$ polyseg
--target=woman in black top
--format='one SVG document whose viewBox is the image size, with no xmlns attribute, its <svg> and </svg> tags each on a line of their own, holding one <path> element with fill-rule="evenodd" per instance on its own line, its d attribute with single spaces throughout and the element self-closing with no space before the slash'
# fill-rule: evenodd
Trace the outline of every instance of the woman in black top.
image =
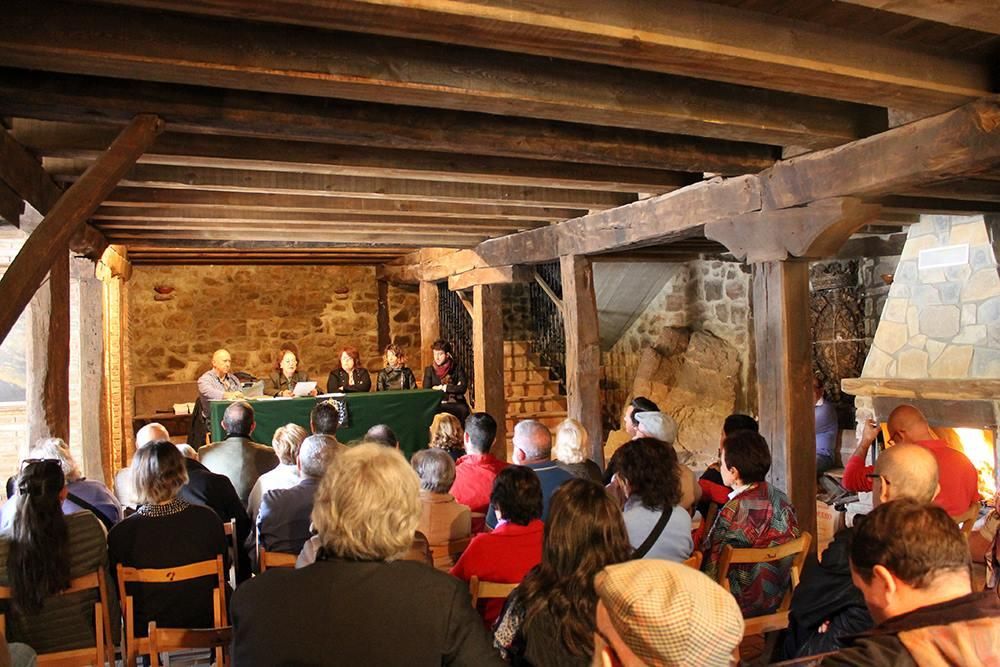
<svg viewBox="0 0 1000 667">
<path fill-rule="evenodd" d="M 176 496 L 188 479 L 184 460 L 177 447 L 168 441 L 156 441 L 138 449 L 131 465 L 136 495 L 140 503 L 136 513 L 117 524 L 108 535 L 108 551 L 113 573 L 118 564 L 136 568 L 168 568 L 213 559 L 218 555 L 229 556 L 222 522 L 214 511 L 202 505 L 191 505 Z M 193 627 L 210 627 L 214 624 L 212 591 L 217 582 L 214 576 L 171 584 L 127 584 L 127 593 L 133 597 L 135 628 L 137 636 L 145 636 L 149 622 L 155 620 L 160 627 L 184 628 Z"/>
<path fill-rule="evenodd" d="M 439 411 L 455 415 L 463 425 L 470 412 L 465 396 L 467 389 L 467 377 L 463 368 L 452 356 L 450 343 L 440 339 L 432 343 L 433 363 L 425 368 L 423 382 L 423 388 L 428 389 L 432 388 L 444 392 Z"/>
<path fill-rule="evenodd" d="M 299 360 L 297 350 L 293 344 L 289 343 L 282 347 L 276 359 L 275 369 L 268 378 L 267 394 L 273 396 L 293 396 L 293 389 L 298 382 L 308 382 L 309 378 L 307 374 L 299 369 Z M 310 395 L 316 396 L 317 392 L 314 387 Z"/>
<path fill-rule="evenodd" d="M 341 368 L 330 372 L 327 385 L 327 392 L 334 393 L 370 392 L 371 388 L 371 378 L 369 372 L 361 365 L 360 354 L 356 348 L 347 345 L 342 351 L 340 358 Z"/>
<path fill-rule="evenodd" d="M 416 389 L 417 385 L 412 370 L 406 366 L 406 358 L 401 348 L 395 344 L 391 344 L 386 348 L 384 357 L 385 367 L 378 373 L 377 386 L 378 391 Z"/>
</svg>

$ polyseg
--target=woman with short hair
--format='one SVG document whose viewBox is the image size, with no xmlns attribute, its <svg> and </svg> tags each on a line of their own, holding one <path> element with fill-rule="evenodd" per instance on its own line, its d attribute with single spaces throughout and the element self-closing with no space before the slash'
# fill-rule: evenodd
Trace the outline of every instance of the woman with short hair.
<svg viewBox="0 0 1000 667">
<path fill-rule="evenodd" d="M 330 372 L 327 385 L 327 391 L 331 393 L 346 393 L 367 392 L 371 390 L 371 378 L 368 371 L 362 364 L 359 351 L 355 347 L 345 346 L 342 350 L 340 357 L 340 363 L 341 367 Z"/>
<path fill-rule="evenodd" d="M 400 345 L 390 344 L 385 348 L 384 357 L 385 366 L 379 373 L 377 380 L 377 391 L 417 389 L 416 380 L 411 369 L 406 364 L 406 356 Z"/>
<path fill-rule="evenodd" d="M 292 488 L 301 481 L 299 474 L 297 463 L 299 448 L 308 434 L 305 429 L 297 424 L 289 423 L 276 429 L 272 438 L 272 447 L 279 460 L 278 466 L 271 470 L 262 474 L 255 483 L 248 497 L 248 515 L 255 526 L 257 517 L 264 494 L 271 490 Z"/>
<path fill-rule="evenodd" d="M 556 427 L 552 455 L 559 467 L 579 478 L 588 479 L 601 483 L 603 478 L 600 468 L 596 463 L 588 458 L 588 431 L 578 420 L 571 418 L 567 418 Z"/>
<path fill-rule="evenodd" d="M 468 537 L 471 532 L 471 514 L 469 508 L 459 503 L 448 493 L 455 479 L 455 463 L 446 452 L 439 449 L 427 449 L 416 452 L 410 462 L 420 479 L 420 499 L 422 507 L 418 528 L 426 537 L 431 547 L 445 545 L 452 541 Z M 454 564 L 450 556 L 446 555 L 434 559 L 435 567 L 448 569 Z"/>
<path fill-rule="evenodd" d="M 64 596 L 56 596 L 68 587 L 71 580 L 107 566 L 106 530 L 90 511 L 64 513 L 63 504 L 67 490 L 61 462 L 55 459 L 29 459 L 24 462 L 17 483 L 16 509 L 11 530 L 0 534 L 0 585 L 11 588 L 12 604 L 6 616 L 5 634 L 8 640 L 28 644 L 40 654 L 94 645 L 95 635 L 93 605 L 97 597 L 93 591 Z M 109 615 L 114 619 L 116 610 L 112 609 Z"/>
<path fill-rule="evenodd" d="M 435 415 L 429 429 L 430 438 L 429 447 L 444 451 L 455 461 L 465 455 L 464 444 L 464 432 L 460 421 L 454 415 L 443 412 Z"/>
<path fill-rule="evenodd" d="M 281 348 L 275 360 L 274 368 L 268 379 L 266 393 L 271 396 L 290 397 L 294 395 L 293 390 L 298 382 L 310 382 L 309 377 L 305 372 L 299 369 L 300 363 L 297 347 L 291 343 L 286 343 Z M 318 393 L 315 387 L 310 394 L 314 396 Z"/>
<path fill-rule="evenodd" d="M 468 382 L 466 372 L 460 363 L 453 357 L 451 344 L 446 340 L 438 339 L 431 345 L 432 355 L 432 363 L 425 368 L 422 385 L 424 389 L 434 389 L 444 392 L 439 410 L 453 415 L 462 423 L 468 418 L 470 411 L 465 395 L 468 388 Z"/>
<path fill-rule="evenodd" d="M 364 443 L 338 455 L 336 464 L 329 467 L 317 491 L 312 518 L 322 544 L 315 563 L 299 569 L 274 568 L 242 585 L 234 594 L 232 605 L 234 664 L 258 664 L 265 655 L 269 664 L 323 664 L 331 662 L 348 665 L 496 665 L 501 663 L 469 602 L 468 590 L 461 582 L 424 564 L 400 560 L 411 546 L 420 515 L 419 478 L 397 449 Z"/>
<path fill-rule="evenodd" d="M 170 441 L 155 441 L 137 450 L 131 465 L 136 495 L 140 504 L 135 513 L 115 526 L 108 537 L 108 551 L 113 573 L 118 564 L 135 568 L 170 568 L 207 560 L 213 560 L 219 555 L 227 556 L 227 543 L 222 523 L 217 514 L 206 506 L 189 504 L 176 496 L 188 479 L 184 461 L 178 449 Z M 216 584 L 215 579 L 205 578 L 167 585 L 131 583 L 127 585 L 126 592 L 134 598 L 134 619 L 137 636 L 145 636 L 149 621 L 155 621 L 162 628 L 211 627 L 213 623 L 212 591 Z"/>
<path fill-rule="evenodd" d="M 528 573 L 519 587 L 513 592 L 495 633 L 495 645 L 509 662 L 539 666 L 590 665 L 593 657 L 597 594 L 594 587 L 594 576 L 606 566 L 630 560 L 632 552 L 622 515 L 616 503 L 599 483 L 584 479 L 573 479 L 560 486 L 552 496 L 548 521 L 545 525 L 542 562 Z"/>
</svg>

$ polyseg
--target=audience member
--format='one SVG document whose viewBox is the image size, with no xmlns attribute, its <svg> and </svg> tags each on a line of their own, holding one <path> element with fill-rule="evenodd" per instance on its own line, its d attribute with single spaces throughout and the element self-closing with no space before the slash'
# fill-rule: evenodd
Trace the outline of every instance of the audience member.
<svg viewBox="0 0 1000 667">
<path fill-rule="evenodd" d="M 257 542 L 260 548 L 276 552 L 298 554 L 311 534 L 311 517 L 315 495 L 326 469 L 338 454 L 337 450 L 321 437 L 314 435 L 303 440 L 298 452 L 297 464 L 300 480 L 298 484 L 290 488 L 272 490 L 264 495 L 256 525 Z M 251 548 L 252 554 L 257 552 Z"/>
<path fill-rule="evenodd" d="M 30 448 L 25 461 L 36 459 L 49 459 L 58 461 L 63 471 L 66 482 L 66 494 L 62 502 L 63 512 L 67 514 L 83 511 L 92 512 L 95 516 L 108 530 L 122 518 L 122 506 L 112 493 L 102 482 L 85 479 L 67 444 L 61 438 L 44 438 L 39 440 Z M 8 531 L 12 524 L 19 501 L 17 494 L 0 508 L 0 530 Z"/>
<path fill-rule="evenodd" d="M 447 453 L 438 449 L 427 449 L 416 452 L 410 462 L 420 479 L 421 516 L 418 528 L 426 537 L 431 546 L 445 545 L 451 541 L 468 537 L 471 532 L 471 518 L 469 508 L 456 502 L 454 497 L 448 493 L 455 479 L 455 464 Z M 434 567 L 449 569 L 453 564 L 451 556 L 445 555 L 434 560 Z"/>
<path fill-rule="evenodd" d="M 337 440 L 336 435 L 340 422 L 340 413 L 336 405 L 331 401 L 323 401 L 316 404 L 310 414 L 310 426 L 313 434 L 321 437 L 338 452 L 345 452 L 348 447 Z"/>
<path fill-rule="evenodd" d="M 992 592 L 972 592 L 968 546 L 957 525 L 942 508 L 908 499 L 900 499 L 878 506 L 855 527 L 850 556 L 852 575 L 878 625 L 851 639 L 848 648 L 824 660 L 823 665 L 949 665 L 953 664 L 976 665 L 997 664 L 1000 641 L 1000 599 Z"/>
<path fill-rule="evenodd" d="M 6 613 L 4 634 L 8 640 L 29 645 L 40 654 L 94 645 L 95 635 L 93 604 L 96 596 L 93 592 L 66 596 L 55 596 L 67 588 L 71 579 L 107 567 L 107 548 L 105 530 L 91 511 L 65 512 L 65 499 L 68 492 L 62 465 L 58 459 L 42 459 L 25 461 L 17 482 L 18 502 L 11 530 L 0 533 L 0 585 L 11 588 L 12 608 Z"/>
<path fill-rule="evenodd" d="M 515 463 L 526 467 L 534 471 L 540 481 L 543 495 L 543 508 L 541 517 L 543 521 L 547 518 L 550 499 L 555 490 L 563 483 L 575 477 L 557 465 L 551 458 L 552 438 L 549 429 L 540 422 L 533 420 L 522 420 L 515 425 L 513 437 L 513 458 Z M 486 524 L 492 528 L 496 526 L 497 520 L 493 506 L 487 511 Z"/>
<path fill-rule="evenodd" d="M 229 477 L 244 507 L 248 502 L 250 493 L 259 476 L 277 467 L 279 461 L 277 456 L 271 448 L 252 441 L 251 436 L 255 427 L 253 407 L 247 402 L 238 401 L 228 405 L 221 422 L 227 439 L 202 447 L 199 451 L 200 462 L 211 471 Z"/>
<path fill-rule="evenodd" d="M 640 438 L 652 438 L 663 442 L 673 450 L 677 434 L 677 426 L 673 418 L 665 413 L 656 411 L 645 411 L 638 413 L 635 417 L 638 423 L 633 439 Z M 676 464 L 678 471 L 681 487 L 681 494 L 679 504 L 684 510 L 690 514 L 694 506 L 700 498 L 701 490 L 697 483 L 697 478 L 692 470 L 678 460 Z"/>
<path fill-rule="evenodd" d="M 494 481 L 501 470 L 507 466 L 507 462 L 499 460 L 490 453 L 496 437 L 497 425 L 494 419 L 484 411 L 472 414 L 466 421 L 463 439 L 466 454 L 456 462 L 456 478 L 451 489 L 451 493 L 457 502 L 470 508 L 471 512 L 483 515 L 473 518 L 472 527 L 473 534 L 481 532 L 485 529 L 485 518 Z"/>
<path fill-rule="evenodd" d="M 806 567 L 792 598 L 789 627 L 784 644 L 784 655 L 788 658 L 818 654 L 839 649 L 843 646 L 843 638 L 868 630 L 873 623 L 860 590 L 852 582 L 849 560 L 849 552 L 853 529 L 845 528 L 836 534 L 818 562 Z M 874 475 L 873 503 L 877 506 L 895 499 L 910 498 L 922 503 L 930 503 L 939 490 L 937 463 L 930 451 L 917 445 L 897 445 L 885 451 L 878 459 Z"/>
<path fill-rule="evenodd" d="M 936 438 L 923 414 L 915 407 L 904 404 L 892 410 L 888 419 L 889 440 L 892 445 L 911 444 L 922 446 L 930 450 L 937 460 L 940 479 L 941 491 L 933 502 L 943 508 L 953 517 L 964 514 L 974 502 L 979 501 L 978 476 L 975 468 L 963 452 L 953 449 L 944 441 Z M 880 430 L 879 424 L 869 419 L 864 427 L 859 445 L 845 466 L 842 484 L 848 491 L 872 491 L 872 466 L 865 466 L 865 459 Z"/>
<path fill-rule="evenodd" d="M 129 508 L 133 510 L 138 506 L 131 477 L 131 468 L 127 466 L 116 472 L 114 486 L 115 495 L 124 508 Z M 141 427 L 135 434 L 135 445 L 137 449 L 151 442 L 159 440 L 170 440 L 171 436 L 163 425 L 153 421 Z"/>
<path fill-rule="evenodd" d="M 627 443 L 618 450 L 618 467 L 616 477 L 626 499 L 622 510 L 630 544 L 635 551 L 634 558 L 657 558 L 681 562 L 688 558 L 693 550 L 690 515 L 677 504 L 680 498 L 680 479 L 674 450 L 660 441 L 650 438 L 640 438 Z"/>
<path fill-rule="evenodd" d="M 261 502 L 264 494 L 271 490 L 291 488 L 300 482 L 297 465 L 298 452 L 302 442 L 308 434 L 305 429 L 295 423 L 290 423 L 276 429 L 272 438 L 272 447 L 280 463 L 273 469 L 261 475 L 257 480 L 250 493 L 248 501 L 248 515 L 255 526 Z"/>
<path fill-rule="evenodd" d="M 819 378 L 814 376 L 813 380 L 815 429 L 816 453 L 816 468 L 817 474 L 821 474 L 834 467 L 835 463 L 839 432 L 839 423 L 837 414 L 833 405 L 826 400 L 822 383 Z"/>
<path fill-rule="evenodd" d="M 543 501 L 543 489 L 537 475 L 528 467 L 516 465 L 504 468 L 496 478 L 491 496 L 491 507 L 495 509 L 499 522 L 495 530 L 475 536 L 450 573 L 467 582 L 475 575 L 482 581 L 506 583 L 519 583 L 528 571 L 541 561 L 544 525 L 541 520 Z M 500 613 L 504 601 L 498 599 L 480 600 L 478 608 L 487 627 L 492 627 Z"/>
<path fill-rule="evenodd" d="M 595 575 L 608 565 L 629 560 L 632 552 L 618 506 L 597 481 L 575 478 L 561 486 L 553 495 L 550 518 L 545 525 L 542 562 L 527 574 L 520 586 L 512 594 L 495 631 L 495 645 L 508 662 L 535 665 L 539 667 L 570 665 L 590 666 L 593 657 L 597 596 L 593 583 Z"/>
<path fill-rule="evenodd" d="M 177 496 L 188 479 L 184 458 L 170 441 L 155 441 L 137 450 L 132 461 L 133 480 L 140 505 L 136 512 L 115 526 L 108 536 L 108 553 L 113 573 L 118 564 L 136 568 L 169 568 L 214 559 L 220 554 L 228 560 L 227 541 L 219 516 L 210 508 L 188 503 Z M 212 591 L 216 581 L 206 578 L 165 585 L 134 583 L 127 584 L 126 592 L 134 599 L 133 611 L 137 636 L 144 636 L 149 622 L 155 620 L 160 627 L 210 627 L 213 623 Z"/>
<path fill-rule="evenodd" d="M 417 389 L 417 385 L 415 377 L 411 369 L 406 366 L 406 357 L 401 347 L 395 344 L 391 344 L 385 348 L 384 357 L 384 367 L 379 373 L 377 379 L 377 391 Z"/>
<path fill-rule="evenodd" d="M 455 462 L 464 455 L 464 436 L 461 423 L 457 417 L 447 412 L 442 412 L 435 415 L 429 429 L 429 447 L 439 449 L 446 452 Z"/>
<path fill-rule="evenodd" d="M 732 488 L 730 499 L 720 510 L 702 545 L 704 553 L 703 571 L 714 579 L 723 548 L 728 545 L 738 548 L 760 548 L 776 546 L 797 538 L 800 534 L 793 507 L 783 492 L 764 481 L 771 464 L 770 451 L 764 438 L 751 431 L 739 431 L 723 440 L 721 451 L 721 471 L 725 485 Z M 730 588 L 746 617 L 768 612 L 778 606 L 789 584 L 789 564 L 760 563 L 752 565 L 733 565 L 729 571 Z"/>
<path fill-rule="evenodd" d="M 595 462 L 588 458 L 589 435 L 585 427 L 577 420 L 569 418 L 559 424 L 556 429 L 552 453 L 557 465 L 576 477 L 602 482 L 603 477 L 600 468 Z"/>
<path fill-rule="evenodd" d="M 739 607 L 729 593 L 715 582 L 685 565 L 661 560 L 640 560 L 608 566 L 596 576 L 594 585 L 599 597 L 597 612 L 597 632 L 607 645 L 609 654 L 619 659 L 615 664 L 672 667 L 704 666 L 721 667 L 733 664 L 733 654 L 743 637 L 744 623 Z"/>
<path fill-rule="evenodd" d="M 333 393 L 344 393 L 367 392 L 371 391 L 371 380 L 369 372 L 362 365 L 359 351 L 355 347 L 348 346 L 343 348 L 340 358 L 341 368 L 331 371 L 328 378 L 327 391 Z"/>
<path fill-rule="evenodd" d="M 265 391 L 267 395 L 290 397 L 294 395 L 294 389 L 299 382 L 310 382 L 308 375 L 298 367 L 300 363 L 296 346 L 291 343 L 285 343 L 281 348 L 275 361 L 274 369 L 268 378 Z M 308 395 L 314 396 L 318 393 L 315 386 Z"/>
<path fill-rule="evenodd" d="M 715 503 L 721 507 L 729 500 L 729 494 L 732 490 L 724 484 L 720 470 L 721 462 L 716 462 L 708 467 L 698 480 L 701 494 L 697 509 L 703 518 L 707 517 L 710 503 Z M 728 416 L 724 421 L 720 437 L 720 454 L 722 441 L 727 437 L 738 431 L 748 430 L 758 434 L 759 426 L 755 419 L 747 415 L 736 413 Z"/>
<path fill-rule="evenodd" d="M 400 444 L 398 438 L 392 429 L 387 424 L 376 424 L 368 429 L 362 441 L 364 443 L 370 443 L 377 444 L 391 448 L 398 449 Z"/>
<path fill-rule="evenodd" d="M 178 443 L 175 445 L 181 453 L 184 458 L 187 459 L 197 461 L 199 460 L 197 452 L 195 449 L 186 443 Z"/>
<path fill-rule="evenodd" d="M 636 437 L 636 429 L 639 424 L 637 419 L 637 415 L 643 412 L 659 412 L 659 408 L 656 403 L 643 396 L 639 396 L 633 398 L 629 405 L 625 409 L 622 422 L 625 430 L 631 438 Z"/>
<path fill-rule="evenodd" d="M 313 519 L 322 544 L 318 560 L 308 567 L 297 569 L 275 568 L 244 584 L 234 594 L 232 604 L 234 665 L 258 664 L 264 655 L 271 664 L 324 664 L 332 661 L 346 665 L 502 665 L 469 602 L 468 592 L 461 582 L 422 564 L 397 560 L 411 546 L 420 515 L 418 478 L 399 451 L 365 443 L 338 456 L 337 464 L 328 468 L 316 496 Z"/>
<path fill-rule="evenodd" d="M 467 379 L 465 371 L 462 366 L 452 355 L 451 344 L 447 341 L 439 339 L 432 344 L 432 363 L 425 368 L 422 387 L 426 389 L 434 389 L 445 392 L 438 410 L 455 416 L 460 426 L 471 413 L 465 396 L 467 389 Z"/>
</svg>

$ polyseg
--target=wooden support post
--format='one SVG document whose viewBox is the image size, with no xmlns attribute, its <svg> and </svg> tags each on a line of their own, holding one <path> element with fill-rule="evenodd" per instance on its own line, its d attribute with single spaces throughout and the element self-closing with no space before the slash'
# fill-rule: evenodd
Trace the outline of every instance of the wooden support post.
<svg viewBox="0 0 1000 667">
<path fill-rule="evenodd" d="M 109 463 L 106 459 L 101 434 L 101 411 L 92 409 L 94 397 L 101 395 L 103 375 L 103 285 L 96 275 L 93 262 L 75 257 L 72 261 L 72 278 L 70 286 L 78 306 L 75 312 L 75 330 L 78 343 L 71 347 L 80 351 L 73 360 L 73 373 L 80 381 L 72 385 L 74 410 L 79 414 L 71 414 L 74 434 L 79 432 L 79 440 L 76 444 L 82 448 L 82 465 L 84 474 L 90 479 L 103 479 L 106 483 L 113 480 Z"/>
<path fill-rule="evenodd" d="M 427 281 L 419 282 L 421 353 L 421 366 L 425 368 L 433 363 L 433 355 L 430 347 L 432 343 L 440 337 L 439 287 L 436 283 Z"/>
<path fill-rule="evenodd" d="M 807 262 L 790 260 L 753 264 L 753 302 L 760 418 L 760 431 L 772 448 L 771 483 L 786 492 L 795 508 L 800 528 L 814 535 L 812 548 L 815 552 L 816 506 L 815 424 L 812 388 L 812 358 L 809 313 L 809 274 Z"/>
<path fill-rule="evenodd" d="M 471 319 L 474 317 L 474 305 L 472 300 L 467 293 L 461 291 L 457 291 L 456 295 L 465 308 Z"/>
<path fill-rule="evenodd" d="M 389 316 L 388 281 L 384 279 L 378 279 L 377 284 L 377 343 L 380 352 L 384 350 L 392 341 L 391 340 Z"/>
<path fill-rule="evenodd" d="M 603 467 L 604 463 L 600 392 L 600 344 L 597 308 L 591 261 L 584 256 L 571 255 L 560 257 L 563 313 L 566 352 L 565 357 L 568 417 L 578 420 L 588 430 L 590 458 Z"/>
<path fill-rule="evenodd" d="M 0 282 L 0 343 L 4 340 L 20 314 L 40 285 L 53 262 L 65 252 L 73 235 L 96 210 L 125 174 L 152 143 L 163 128 L 163 122 L 154 115 L 139 115 L 121 132 L 108 149 L 52 207 L 37 228 L 28 238 Z"/>
<path fill-rule="evenodd" d="M 492 452 L 499 459 L 506 460 L 506 402 L 504 386 L 504 361 L 503 324 L 501 304 L 501 287 L 497 285 L 475 285 L 473 289 L 473 344 L 475 391 L 475 411 L 489 413 L 497 422 L 497 433 Z"/>
<path fill-rule="evenodd" d="M 69 442 L 69 373 L 70 351 L 69 288 L 69 260 L 68 247 L 64 245 L 57 259 L 51 263 L 48 281 L 37 291 L 30 310 L 28 345 L 27 386 L 28 436 L 29 447 L 42 437 L 57 437 Z"/>
</svg>

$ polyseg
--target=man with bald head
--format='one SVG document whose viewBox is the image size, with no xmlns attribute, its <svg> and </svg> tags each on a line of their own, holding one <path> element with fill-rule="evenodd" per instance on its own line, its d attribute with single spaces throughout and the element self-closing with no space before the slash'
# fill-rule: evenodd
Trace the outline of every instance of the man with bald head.
<svg viewBox="0 0 1000 667">
<path fill-rule="evenodd" d="M 236 400 L 242 398 L 240 380 L 231 372 L 232 362 L 230 353 L 224 349 L 219 349 L 214 352 L 212 359 L 212 368 L 204 373 L 198 380 L 198 388 L 206 410 L 208 409 L 208 400 Z"/>
<path fill-rule="evenodd" d="M 894 409 L 890 414 L 887 422 L 891 446 L 914 445 L 926 448 L 936 459 L 939 471 L 940 492 L 934 499 L 934 503 L 947 511 L 950 516 L 955 517 L 965 513 L 973 503 L 979 500 L 977 473 L 972 463 L 962 452 L 952 448 L 945 442 L 935 437 L 924 415 L 914 406 L 903 404 Z M 879 432 L 879 427 L 872 419 L 865 426 L 858 448 L 846 464 L 842 485 L 850 491 L 871 491 L 874 467 L 864 465 L 868 450 Z M 893 448 L 889 447 L 881 456 Z"/>
</svg>

